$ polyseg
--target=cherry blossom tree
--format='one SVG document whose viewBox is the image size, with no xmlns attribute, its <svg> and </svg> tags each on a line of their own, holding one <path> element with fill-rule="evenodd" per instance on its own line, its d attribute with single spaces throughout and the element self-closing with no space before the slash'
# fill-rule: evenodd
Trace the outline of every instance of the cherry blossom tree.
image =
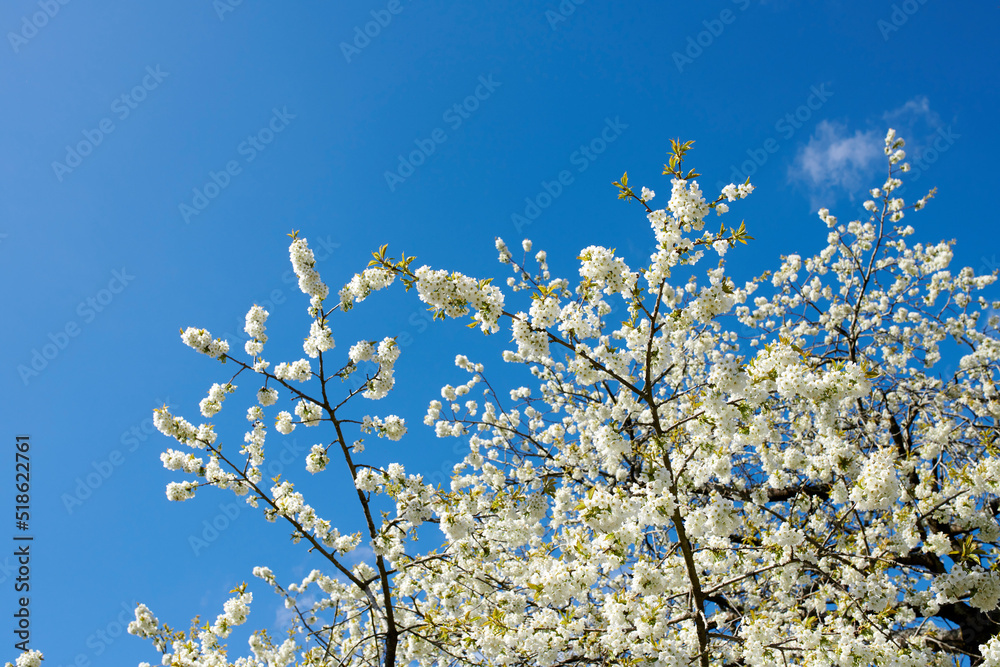
<svg viewBox="0 0 1000 667">
<path fill-rule="evenodd" d="M 818 212 L 828 243 L 815 257 L 784 256 L 778 269 L 739 285 L 726 271 L 724 256 L 752 240 L 743 224 L 714 228 L 712 221 L 753 191 L 751 184 L 731 184 L 707 200 L 684 162 L 692 143 L 674 142 L 664 173 L 672 178 L 667 207 L 653 209 L 654 191 L 617 182 L 618 198 L 636 203 L 648 219 L 657 244 L 647 266 L 632 268 L 611 249 L 590 245 L 580 252 L 579 281 L 551 277 L 545 253 L 524 240 L 522 262 L 497 238 L 498 259 L 512 271 L 505 291 L 487 281 L 390 257 L 386 247 L 332 299 L 305 240 L 293 234 L 289 253 L 313 320 L 301 360 L 272 365 L 265 357 L 267 313 L 256 305 L 247 313 L 245 355 L 231 355 L 228 344 L 200 328 L 181 332 L 184 343 L 236 370 L 200 403 L 203 417 L 215 416 L 239 382 L 255 391 L 242 446 L 160 408 L 154 415 L 158 428 L 185 448 L 163 453 L 163 465 L 189 477 L 166 488 L 170 500 L 186 501 L 207 485 L 227 489 L 290 529 L 322 562 L 303 581 L 287 583 L 265 566 L 253 570 L 294 611 L 292 633 L 282 642 L 255 631 L 246 657 L 233 658 L 223 643 L 248 614 L 253 596 L 241 585 L 214 622 L 177 632 L 140 604 L 128 632 L 149 639 L 169 666 L 376 665 L 1000 665 L 1000 447 L 997 440 L 1000 303 L 980 295 L 997 277 L 951 268 L 951 243 L 915 244 L 903 217 L 926 206 L 934 191 L 909 205 L 897 195 L 908 168 L 901 139 L 890 129 L 885 141 L 887 176 L 865 204 L 869 219 L 840 223 L 826 208 Z M 468 318 L 486 334 L 510 330 L 516 348 L 502 352 L 503 362 L 525 366 L 533 386 L 502 390 L 490 383 L 484 363 L 457 355 L 455 377 L 429 405 L 423 422 L 440 437 L 461 439 L 469 448 L 447 487 L 435 487 L 399 466 L 365 458 L 361 435 L 403 439 L 410 427 L 400 416 L 371 414 L 370 404 L 391 392 L 400 351 L 393 338 L 356 342 L 344 356 L 334 346 L 335 319 L 397 280 L 442 318 Z M 324 432 L 303 463 L 309 474 L 351 475 L 365 532 L 343 534 L 287 480 L 266 484 L 261 474 L 270 422 L 280 438 L 300 426 Z M 375 555 L 351 567 L 349 557 L 366 544 Z M 384 518 L 374 508 L 386 498 L 396 507 Z M 444 541 L 436 550 L 421 548 L 433 533 Z M 291 400 L 294 414 L 272 407 Z M 351 391 L 342 380 L 361 377 Z"/>
</svg>

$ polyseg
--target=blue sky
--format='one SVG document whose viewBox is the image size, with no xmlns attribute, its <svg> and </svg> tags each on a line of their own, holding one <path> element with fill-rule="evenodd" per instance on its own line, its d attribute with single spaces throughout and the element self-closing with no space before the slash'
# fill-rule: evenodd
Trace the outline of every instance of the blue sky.
<svg viewBox="0 0 1000 667">
<path fill-rule="evenodd" d="M 32 642 L 53 665 L 158 662 L 150 645 L 120 632 L 136 601 L 146 602 L 161 619 L 183 628 L 195 613 L 213 620 L 231 588 L 250 579 L 253 565 L 269 565 L 286 584 L 320 566 L 273 525 L 225 492 L 209 489 L 184 504 L 167 503 L 163 487 L 180 476 L 162 469 L 158 456 L 171 442 L 152 430 L 152 409 L 166 402 L 193 421 L 209 385 L 229 380 L 228 370 L 181 345 L 177 329 L 193 325 L 235 336 L 253 302 L 270 309 L 268 355 L 276 361 L 299 359 L 308 324 L 305 298 L 290 279 L 286 234 L 296 228 L 316 248 L 321 276 L 336 290 L 384 243 L 435 267 L 506 278 L 495 261 L 494 236 L 513 246 L 526 236 L 548 251 L 554 275 L 575 276 L 574 258 L 587 244 L 613 246 L 635 266 L 647 257 L 653 240 L 638 207 L 618 202 L 611 183 L 628 170 L 631 183 L 656 189 L 665 205 L 670 181 L 660 175 L 672 137 L 696 140 L 691 158 L 706 192 L 749 175 L 758 190 L 733 208 L 757 241 L 726 256 L 732 273 L 744 279 L 775 267 L 779 254 L 816 251 L 827 235 L 814 212 L 823 205 L 846 221 L 857 215 L 867 189 L 885 180 L 881 140 L 890 125 L 907 139 L 910 158 L 921 157 L 905 196 L 912 201 L 934 185 L 940 192 L 925 212 L 908 218 L 923 241 L 956 238 L 956 262 L 984 271 L 998 266 L 998 230 L 990 213 L 996 180 L 988 161 L 997 153 L 996 6 L 926 0 L 872 2 L 720 0 L 695 3 L 566 1 L 447 3 L 434 0 L 283 4 L 227 0 L 163 3 L 8 0 L 0 11 L 0 270 L 3 274 L 2 419 L 9 479 L 14 479 L 14 436 L 31 436 L 31 521 L 25 534 L 9 523 L 0 540 L 30 533 Z M 339 350 L 362 338 L 402 337 L 396 392 L 382 404 L 358 407 L 411 419 L 410 434 L 399 443 L 369 442 L 370 462 L 402 461 L 413 471 L 443 480 L 455 458 L 454 441 L 437 441 L 419 420 L 441 385 L 465 381 L 451 361 L 463 352 L 512 383 L 520 377 L 498 359 L 508 335 L 487 339 L 457 323 L 430 325 L 416 297 L 396 289 L 334 320 Z M 269 440 L 283 477 L 300 480 L 310 502 L 345 529 L 358 527 L 347 474 L 333 465 L 325 477 L 307 481 L 303 459 L 317 434 L 300 429 L 284 440 Z M 257 386 L 246 380 L 215 421 L 221 438 L 242 441 L 242 415 Z M 282 619 L 276 600 L 257 584 L 250 626 L 278 628 Z M 8 619 L 16 606 L 14 558 L 0 559 L 0 609 Z M 1 659 L 13 659 L 13 633 L 0 626 Z M 210 523 L 226 527 L 202 546 L 190 539 L 211 536 Z M 12 483 L 3 497 L 13 515 Z"/>
</svg>

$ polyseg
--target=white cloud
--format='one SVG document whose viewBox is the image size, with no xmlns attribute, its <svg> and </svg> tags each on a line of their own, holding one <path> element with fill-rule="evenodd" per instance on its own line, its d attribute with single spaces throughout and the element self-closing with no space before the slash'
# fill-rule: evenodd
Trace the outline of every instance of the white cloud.
<svg viewBox="0 0 1000 667">
<path fill-rule="evenodd" d="M 851 135 L 844 125 L 823 119 L 818 125 L 806 145 L 801 147 L 789 172 L 789 181 L 803 183 L 809 190 L 813 208 L 818 208 L 824 199 L 829 206 L 839 194 L 846 193 L 851 199 L 867 190 L 867 186 L 876 166 L 885 158 L 882 148 L 882 137 L 877 130 L 856 131 Z"/>
<path fill-rule="evenodd" d="M 915 126 L 921 123 L 925 124 L 932 132 L 942 125 L 938 114 L 930 108 L 929 99 L 925 96 L 917 96 L 895 109 L 885 112 L 882 117 L 889 127 L 894 127 L 899 135 L 905 136 L 912 135 Z"/>
<path fill-rule="evenodd" d="M 909 160 L 916 170 L 921 170 L 922 159 L 930 150 L 935 157 L 931 160 L 932 164 L 942 150 L 940 145 L 942 133 L 947 139 L 952 137 L 951 127 L 942 121 L 938 113 L 932 110 L 927 96 L 917 96 L 897 108 L 882 114 L 887 127 L 892 127 L 906 142 L 905 149 Z M 916 171 L 910 178 L 915 180 Z M 951 139 L 948 146 L 955 140 Z"/>
<path fill-rule="evenodd" d="M 907 141 L 906 151 L 910 160 L 920 156 L 926 146 L 936 138 L 944 124 L 926 96 L 918 95 L 868 121 L 865 130 L 857 129 L 852 133 L 845 124 L 836 121 L 822 120 L 817 125 L 807 144 L 800 147 L 788 174 L 788 182 L 805 187 L 809 195 L 811 205 L 814 210 L 822 206 L 832 207 L 845 193 L 852 202 L 861 197 L 872 187 L 882 184 L 876 172 L 884 165 L 884 136 L 890 126 Z"/>
</svg>

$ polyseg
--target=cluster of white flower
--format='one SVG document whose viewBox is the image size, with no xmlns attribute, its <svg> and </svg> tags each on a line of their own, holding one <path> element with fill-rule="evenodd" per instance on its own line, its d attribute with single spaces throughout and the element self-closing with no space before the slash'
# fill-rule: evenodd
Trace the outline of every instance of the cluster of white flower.
<svg viewBox="0 0 1000 667">
<path fill-rule="evenodd" d="M 558 320 L 558 331 L 564 335 L 573 336 L 579 339 L 597 338 L 602 330 L 601 315 L 609 313 L 611 309 L 609 305 L 601 299 L 582 304 L 574 301 L 565 305 L 560 313 Z"/>
<path fill-rule="evenodd" d="M 901 138 L 897 137 L 894 129 L 890 128 L 886 135 L 884 152 L 889 158 L 889 163 L 894 165 L 906 158 L 905 151 L 901 150 L 905 145 L 905 141 Z"/>
<path fill-rule="evenodd" d="M 295 428 L 295 424 L 292 419 L 292 415 L 286 411 L 282 411 L 277 414 L 275 426 L 276 430 L 284 435 L 290 434 Z"/>
<path fill-rule="evenodd" d="M 996 635 L 989 640 L 986 644 L 979 646 L 983 661 L 980 667 L 1000 667 L 1000 635 Z"/>
<path fill-rule="evenodd" d="M 159 622 L 146 605 L 139 603 L 134 612 L 135 616 L 135 620 L 130 622 L 127 628 L 127 633 L 143 638 L 153 638 L 159 627 Z"/>
<path fill-rule="evenodd" d="M 274 376 L 280 380 L 294 380 L 300 382 L 304 382 L 310 379 L 312 374 L 310 362 L 306 359 L 301 359 L 292 363 L 283 362 L 276 367 L 274 371 Z"/>
<path fill-rule="evenodd" d="M 421 300 L 434 308 L 436 313 L 441 312 L 448 317 L 459 317 L 468 314 L 470 305 L 474 310 L 474 320 L 478 322 L 483 332 L 494 333 L 499 330 L 497 322 L 503 312 L 504 296 L 500 290 L 486 281 L 480 281 L 457 272 L 452 273 L 442 270 L 433 270 L 426 266 L 422 266 L 415 272 L 417 289 Z"/>
<path fill-rule="evenodd" d="M 725 284 L 720 283 L 702 288 L 697 298 L 692 301 L 688 307 L 688 314 L 693 321 L 708 323 L 719 315 L 728 312 L 736 302 L 736 298 Z"/>
<path fill-rule="evenodd" d="M 317 444 L 312 446 L 310 452 L 306 458 L 306 470 L 311 473 L 316 473 L 324 470 L 329 462 L 329 458 L 326 449 L 323 445 Z"/>
<path fill-rule="evenodd" d="M 154 410 L 154 425 L 163 434 L 185 444 L 194 441 L 197 437 L 197 429 L 188 421 L 180 417 L 175 417 L 171 415 L 168 408 L 164 406 L 165 407 Z"/>
<path fill-rule="evenodd" d="M 194 497 L 198 484 L 190 481 L 179 482 L 169 482 L 166 489 L 167 498 L 172 501 L 184 501 Z"/>
<path fill-rule="evenodd" d="M 374 432 L 380 437 L 384 437 L 394 441 L 400 440 L 405 434 L 407 430 L 404 419 L 396 415 L 388 415 L 383 418 L 377 417 L 365 416 L 362 421 L 361 430 L 366 433 Z"/>
<path fill-rule="evenodd" d="M 268 407 L 276 403 L 278 396 L 278 392 L 275 388 L 262 387 L 257 394 L 257 398 L 261 406 Z"/>
<path fill-rule="evenodd" d="M 579 274 L 583 278 L 597 290 L 607 294 L 619 293 L 624 298 L 628 298 L 636 282 L 636 275 L 632 273 L 623 258 L 615 257 L 613 251 L 600 246 L 589 246 L 581 251 L 579 258 L 581 262 Z"/>
<path fill-rule="evenodd" d="M 160 457 L 165 468 L 169 470 L 182 470 L 188 473 L 197 473 L 204 470 L 204 461 L 192 453 L 186 453 L 171 449 L 167 449 Z"/>
<path fill-rule="evenodd" d="M 746 183 L 737 185 L 731 183 L 722 189 L 721 194 L 730 202 L 740 199 L 746 198 L 755 189 L 753 185 Z"/>
<path fill-rule="evenodd" d="M 15 663 L 6 662 L 4 667 L 40 667 L 43 659 L 43 652 L 36 650 L 29 650 L 20 654 L 17 658 Z"/>
<path fill-rule="evenodd" d="M 828 228 L 834 228 L 837 224 L 837 220 L 836 216 L 831 215 L 827 208 L 822 208 L 818 210 L 818 215 L 822 221 L 826 224 Z"/>
<path fill-rule="evenodd" d="M 301 493 L 294 491 L 294 485 L 290 482 L 286 481 L 271 487 L 272 496 L 278 513 L 290 518 L 295 518 L 295 515 L 307 508 Z M 272 515 L 269 520 L 274 520 Z"/>
<path fill-rule="evenodd" d="M 685 520 L 685 528 L 692 537 L 696 537 L 715 538 L 728 546 L 729 539 L 739 524 L 739 519 L 734 510 L 733 503 L 725 498 L 713 497 L 710 503 L 689 513 Z"/>
<path fill-rule="evenodd" d="M 495 237 L 495 247 L 499 254 L 498 257 L 498 261 L 502 264 L 508 264 L 512 261 L 512 256 L 508 247 L 501 237 Z"/>
<path fill-rule="evenodd" d="M 802 266 L 802 260 L 800 255 L 793 254 L 783 258 L 783 262 L 779 270 L 775 272 L 772 278 L 772 284 L 777 287 L 786 282 L 795 283 L 798 279 L 798 271 L 800 271 Z"/>
<path fill-rule="evenodd" d="M 687 181 L 673 177 L 672 182 L 671 198 L 667 207 L 675 219 L 685 231 L 700 230 L 704 224 L 704 219 L 710 210 L 696 181 Z"/>
<path fill-rule="evenodd" d="M 548 335 L 545 330 L 537 330 L 529 323 L 527 315 L 523 311 L 512 318 L 511 327 L 513 338 L 518 346 L 517 355 L 504 357 L 507 361 L 527 362 L 546 362 L 549 358 L 549 344 Z"/>
<path fill-rule="evenodd" d="M 400 349 L 394 338 L 388 337 L 380 342 L 374 353 L 368 358 L 379 366 L 377 374 L 367 383 L 367 387 L 362 395 L 372 400 L 377 400 L 385 397 L 394 386 L 394 365 L 400 355 Z M 369 348 L 361 348 L 358 352 L 367 352 Z"/>
<path fill-rule="evenodd" d="M 355 478 L 355 485 L 358 490 L 368 493 L 378 490 L 382 481 L 382 475 L 376 471 L 367 467 L 358 469 Z"/>
<path fill-rule="evenodd" d="M 305 427 L 318 426 L 323 415 L 323 408 L 319 405 L 305 399 L 301 399 L 295 407 L 295 412 Z"/>
<path fill-rule="evenodd" d="M 306 239 L 294 239 L 289 248 L 290 257 L 293 269 L 299 280 L 299 287 L 303 293 L 308 294 L 314 300 L 324 300 L 328 294 L 328 287 L 324 284 L 315 268 L 315 259 L 313 253 L 309 248 Z"/>
<path fill-rule="evenodd" d="M 970 605 L 984 612 L 991 612 L 996 610 L 1000 601 L 1000 573 L 993 571 L 977 571 L 970 574 L 970 589 L 974 591 L 969 600 Z"/>
<path fill-rule="evenodd" d="M 171 415 L 168 408 L 164 407 L 154 410 L 154 426 L 163 434 L 191 447 L 202 448 L 213 444 L 217 437 L 211 424 L 204 424 L 196 427 L 181 417 L 175 417 Z"/>
<path fill-rule="evenodd" d="M 219 358 L 229 352 L 229 344 L 225 341 L 221 339 L 212 339 L 211 335 L 206 329 L 197 329 L 193 327 L 189 327 L 181 333 L 182 341 L 190 347 L 213 358 Z"/>
<path fill-rule="evenodd" d="M 680 224 L 671 217 L 668 217 L 665 208 L 647 213 L 647 218 L 654 232 L 657 243 L 657 252 L 650 256 L 651 265 L 642 272 L 647 283 L 649 293 L 656 293 L 671 274 L 671 268 L 681 261 L 683 254 L 692 248 L 693 244 L 690 240 L 682 236 Z"/>
<path fill-rule="evenodd" d="M 351 281 L 340 290 L 339 295 L 342 310 L 346 311 L 351 309 L 355 303 L 359 303 L 366 299 L 372 292 L 386 288 L 394 282 L 395 274 L 384 267 L 369 267 L 359 274 L 355 274 Z"/>
<path fill-rule="evenodd" d="M 561 312 L 558 298 L 552 295 L 533 300 L 529 311 L 532 327 L 540 330 L 547 329 L 556 325 Z"/>
<path fill-rule="evenodd" d="M 260 355 L 263 349 L 263 345 L 267 342 L 268 338 L 265 332 L 265 322 L 270 313 L 261 307 L 255 304 L 248 312 L 245 319 L 245 325 L 244 330 L 250 338 L 245 344 L 245 350 L 248 355 L 255 356 Z"/>
<path fill-rule="evenodd" d="M 223 638 L 228 637 L 233 627 L 241 625 L 246 622 L 247 616 L 249 613 L 249 605 L 252 601 L 252 593 L 242 593 L 237 597 L 231 598 L 224 603 L 224 613 L 218 616 L 212 628 L 212 632 L 216 635 Z"/>
<path fill-rule="evenodd" d="M 541 279 L 544 280 L 549 280 L 550 276 L 547 260 L 547 252 L 543 250 L 538 250 L 535 255 L 535 260 L 538 265 Z M 564 286 L 569 284 L 567 281 L 556 281 L 562 283 Z"/>
<path fill-rule="evenodd" d="M 237 387 L 229 383 L 222 385 L 214 383 L 209 392 L 207 397 L 200 402 L 199 406 L 201 414 L 206 417 L 211 417 L 217 414 L 221 410 L 221 406 L 227 393 L 233 393 Z"/>
<path fill-rule="evenodd" d="M 223 614 L 219 615 L 213 625 L 192 628 L 187 638 L 184 633 L 174 633 L 166 626 L 162 626 L 149 609 L 143 604 L 136 605 L 135 620 L 129 623 L 127 630 L 130 634 L 151 640 L 163 654 L 162 665 L 235 665 L 239 667 L 257 667 L 254 663 L 240 658 L 233 664 L 226 659 L 226 647 L 218 641 L 229 636 L 233 628 L 246 622 L 252 595 L 244 591 L 245 585 L 236 590 L 239 595 L 226 601 Z M 140 663 L 140 667 L 149 667 L 149 663 Z"/>
<path fill-rule="evenodd" d="M 349 351 L 349 359 L 356 364 L 363 361 L 367 361 L 371 360 L 376 351 L 376 347 L 374 341 L 360 341 L 352 346 Z"/>
<path fill-rule="evenodd" d="M 286 639 L 281 645 L 274 647 L 264 640 L 260 634 L 253 634 L 249 643 L 257 662 L 248 662 L 244 665 L 236 665 L 236 667 L 255 667 L 264 665 L 278 667 L 285 667 L 293 662 L 295 658 L 296 642 L 290 638 Z M 322 652 L 316 649 L 310 652 L 309 660 L 319 660 L 322 656 Z"/>
<path fill-rule="evenodd" d="M 306 354 L 312 358 L 318 357 L 320 353 L 334 348 L 335 344 L 330 327 L 324 322 L 314 320 L 311 325 L 309 337 L 306 338 L 303 346 Z"/>
<path fill-rule="evenodd" d="M 475 363 L 469 360 L 467 356 L 461 354 L 456 355 L 455 362 L 456 367 L 463 369 L 470 373 L 482 373 L 484 370 L 484 365 L 480 363 Z"/>
<path fill-rule="evenodd" d="M 244 438 L 244 445 L 241 449 L 241 453 L 247 455 L 250 466 L 255 468 L 261 465 L 264 459 L 264 447 L 266 436 L 266 428 L 262 420 L 263 414 L 261 418 L 255 419 L 251 430 L 245 433 Z"/>
</svg>

